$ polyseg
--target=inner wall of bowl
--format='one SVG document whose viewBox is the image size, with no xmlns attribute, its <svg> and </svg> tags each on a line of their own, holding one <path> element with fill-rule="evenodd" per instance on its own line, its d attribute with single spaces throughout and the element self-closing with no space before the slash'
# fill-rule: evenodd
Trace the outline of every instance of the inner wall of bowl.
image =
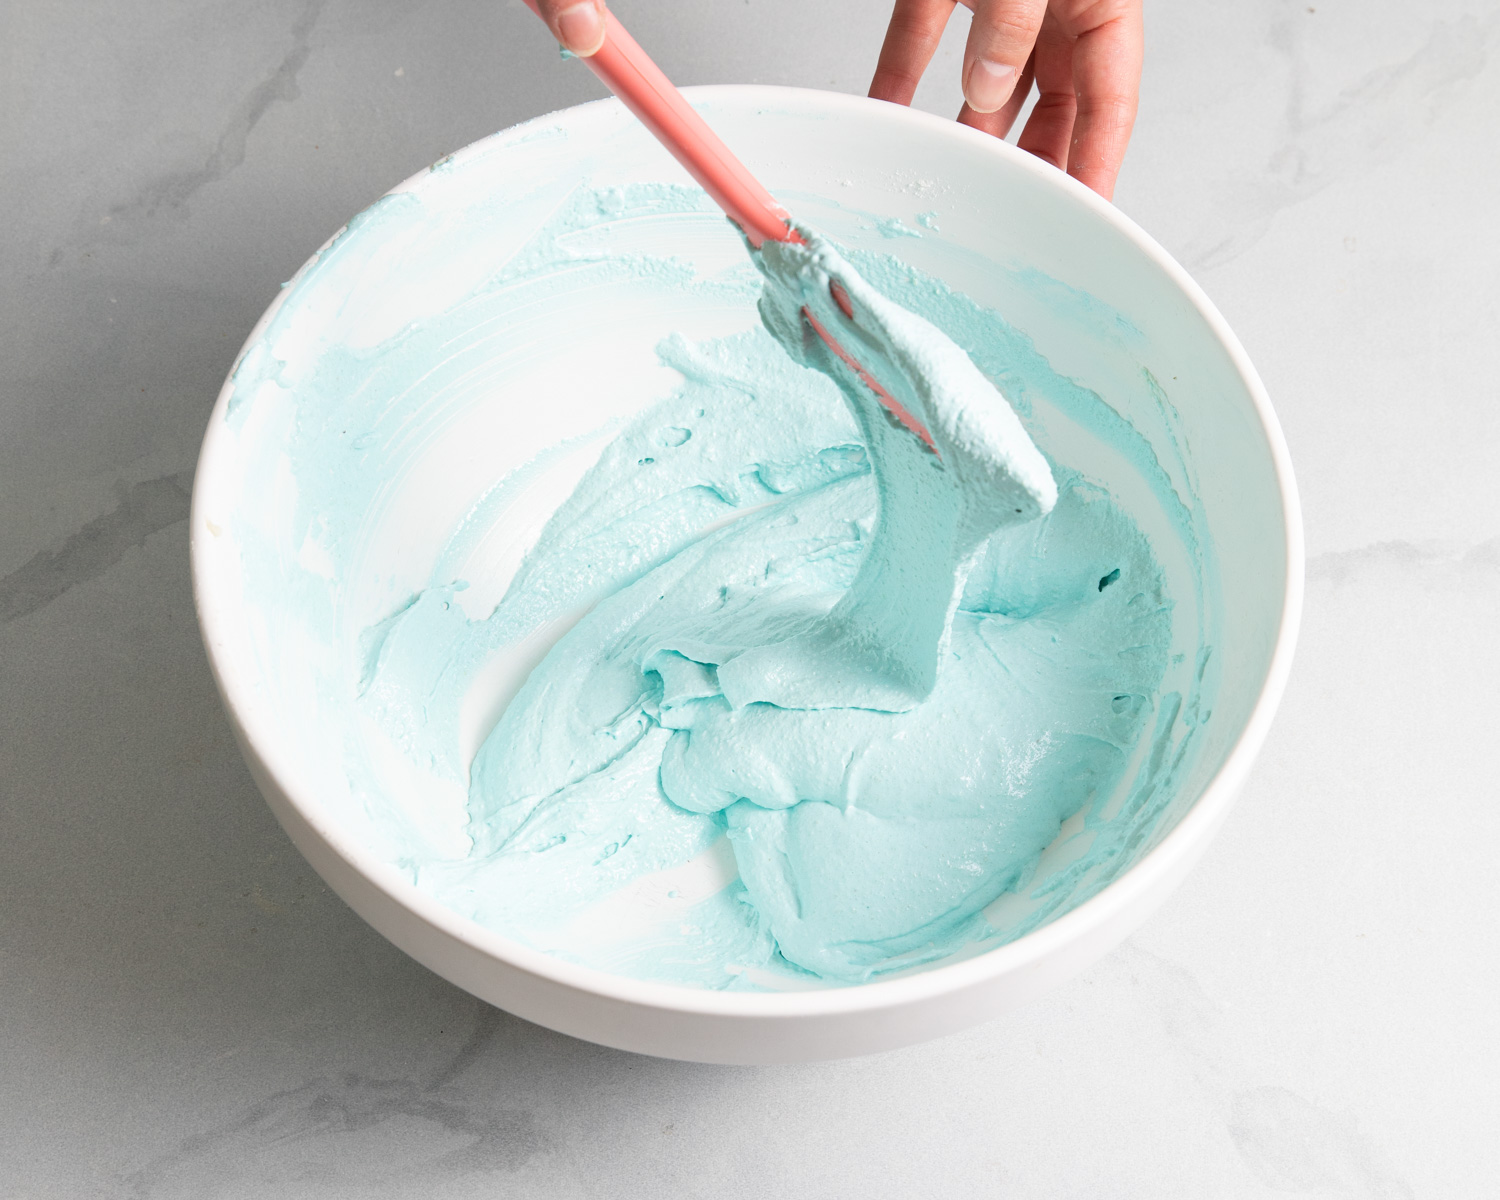
<svg viewBox="0 0 1500 1200">
<path fill-rule="evenodd" d="M 602 286 L 592 279 L 477 301 L 486 283 L 583 184 L 602 189 L 685 178 L 622 108 L 607 102 L 532 123 L 472 147 L 368 210 L 297 278 L 285 303 L 239 366 L 206 488 L 217 601 L 235 608 L 243 636 L 220 651 L 253 686 L 241 714 L 257 745 L 271 745 L 320 822 L 357 853 L 402 870 L 415 837 L 441 853 L 462 854 L 465 789 L 354 712 L 369 633 L 423 589 L 461 576 L 469 586 L 454 597 L 475 618 L 491 610 L 540 527 L 623 420 L 669 392 L 680 378 L 657 360 L 655 346 L 673 332 L 700 339 L 749 329 L 758 321 L 748 292 Z M 1266 441 L 1231 358 L 1164 270 L 1075 198 L 983 144 L 890 107 L 768 90 L 769 103 L 701 90 L 705 114 L 799 217 L 853 248 L 894 255 L 1004 314 L 1077 389 L 1076 397 L 1038 397 L 1027 423 L 1046 452 L 1108 486 L 1154 540 L 1175 605 L 1173 658 L 1156 721 L 1122 787 L 1085 822 L 1069 822 L 1023 894 L 1004 897 L 988 914 L 1005 937 L 1017 936 L 1083 901 L 1135 862 L 1186 813 L 1239 735 L 1266 675 L 1285 582 L 1280 504 Z M 741 270 L 745 252 L 722 218 L 706 209 L 648 220 L 613 220 L 606 205 L 577 241 L 581 262 L 597 250 L 673 258 L 700 280 Z M 560 627 L 499 656 L 459 716 L 469 755 Z M 452 314 L 465 337 L 424 346 L 422 328 L 437 312 Z M 1119 418 L 1108 439 L 1089 431 L 1078 405 L 1104 406 Z"/>
</svg>

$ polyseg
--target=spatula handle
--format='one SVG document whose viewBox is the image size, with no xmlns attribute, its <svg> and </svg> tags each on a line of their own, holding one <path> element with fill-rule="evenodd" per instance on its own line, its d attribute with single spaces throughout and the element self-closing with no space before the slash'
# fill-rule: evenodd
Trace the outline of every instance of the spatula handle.
<svg viewBox="0 0 1500 1200">
<path fill-rule="evenodd" d="M 581 59 L 649 130 L 665 146 L 718 205 L 742 229 L 753 246 L 759 247 L 765 240 L 800 240 L 788 224 L 788 213 L 731 152 L 613 15 L 605 10 L 606 33 L 604 43 L 594 55 Z M 540 16 L 537 0 L 525 1 Z"/>
</svg>

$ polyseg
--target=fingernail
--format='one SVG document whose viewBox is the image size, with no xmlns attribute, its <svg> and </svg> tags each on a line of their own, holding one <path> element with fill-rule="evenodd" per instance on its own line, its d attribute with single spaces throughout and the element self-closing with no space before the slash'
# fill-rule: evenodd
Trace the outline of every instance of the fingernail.
<svg viewBox="0 0 1500 1200">
<path fill-rule="evenodd" d="M 988 113 L 998 111 L 1009 98 L 1015 86 L 1016 69 L 1009 65 L 982 58 L 976 58 L 970 66 L 964 92 L 966 101 L 973 110 L 980 113 Z"/>
<path fill-rule="evenodd" d="M 605 33 L 604 24 L 598 6 L 590 0 L 586 0 L 560 12 L 556 19 L 558 35 L 565 48 L 577 55 L 588 56 L 597 51 L 603 43 Z"/>
</svg>

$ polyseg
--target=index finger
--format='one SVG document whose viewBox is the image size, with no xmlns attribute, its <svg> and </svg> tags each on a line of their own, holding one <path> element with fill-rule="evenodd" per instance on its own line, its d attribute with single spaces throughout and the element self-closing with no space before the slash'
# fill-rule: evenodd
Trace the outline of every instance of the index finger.
<svg viewBox="0 0 1500 1200">
<path fill-rule="evenodd" d="M 869 92 L 870 97 L 909 106 L 919 82 L 938 44 L 955 5 L 955 0 L 896 0 Z"/>
<path fill-rule="evenodd" d="M 1123 12 L 1078 35 L 1073 50 L 1073 69 L 1077 100 L 1077 110 L 1067 167 L 1069 173 L 1106 199 L 1111 198 L 1136 117 L 1143 55 L 1143 32 L 1139 4 L 1126 4 Z"/>
</svg>

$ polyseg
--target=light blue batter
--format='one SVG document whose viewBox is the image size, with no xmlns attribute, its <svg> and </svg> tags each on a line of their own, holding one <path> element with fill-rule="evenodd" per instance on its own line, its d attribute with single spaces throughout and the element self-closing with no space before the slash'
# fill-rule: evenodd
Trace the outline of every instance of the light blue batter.
<svg viewBox="0 0 1500 1200">
<path fill-rule="evenodd" d="M 886 301 L 825 244 L 766 247 L 761 265 L 769 281 L 761 310 L 783 347 L 840 382 L 853 421 L 838 440 L 797 438 L 791 447 L 806 481 L 794 489 L 767 480 L 761 442 L 769 426 L 795 432 L 830 398 L 807 374 L 787 369 L 770 340 L 753 334 L 730 343 L 746 357 L 728 380 L 697 373 L 711 397 L 685 414 L 673 400 L 637 419 L 588 474 L 546 530 L 527 567 L 570 553 L 616 560 L 635 535 L 597 515 L 649 511 L 668 528 L 701 529 L 703 490 L 752 479 L 769 503 L 739 506 L 737 519 L 693 538 L 599 601 L 532 673 L 472 763 L 469 826 L 492 917 L 528 903 L 519 890 L 555 906 L 558 877 L 612 884 L 726 831 L 744 887 L 727 911 L 743 925 L 736 966 L 784 963 L 832 980 L 850 980 L 942 955 L 984 933 L 980 911 L 1027 876 L 1063 821 L 1116 783 L 1162 676 L 1170 630 L 1159 577 L 1146 546 L 1106 496 L 1070 479 L 1060 498 L 1049 468 L 1002 397 L 942 332 Z M 936 451 L 890 417 L 873 393 L 807 330 L 805 304 L 934 435 Z M 851 295 L 858 322 L 841 321 L 827 285 L 836 276 Z M 521 603 L 533 579 L 523 570 L 505 603 Z"/>
<path fill-rule="evenodd" d="M 1149 540 L 1106 490 L 1036 450 L 1024 426 L 1031 396 L 1071 400 L 1077 420 L 1112 436 L 1119 417 L 1060 377 L 997 316 L 890 258 L 861 254 L 856 271 L 829 247 L 768 248 L 754 274 L 700 280 L 665 260 L 578 251 L 578 237 L 601 223 L 702 206 L 687 189 L 647 186 L 572 197 L 487 288 L 511 307 L 547 305 L 562 272 L 610 285 L 761 297 L 766 327 L 704 342 L 668 337 L 658 355 L 684 382 L 622 427 L 548 522 L 492 613 L 468 614 L 458 600 L 467 584 L 439 563 L 431 585 L 355 636 L 350 702 L 408 760 L 467 787 L 467 852 L 444 847 L 386 807 L 366 756 L 351 746 L 347 769 L 390 856 L 420 888 L 467 917 L 554 954 L 611 971 L 702 987 L 777 987 L 858 980 L 1001 941 L 1046 918 L 1045 903 L 1017 925 L 992 916 L 1007 893 L 1034 889 L 1038 858 L 1075 814 L 1094 827 L 1095 851 L 1072 868 L 1075 879 L 1148 834 L 1182 698 L 1159 695 L 1170 655 L 1173 611 Z M 387 445 L 447 384 L 431 364 L 475 327 L 503 327 L 476 299 L 465 314 L 441 313 L 378 352 L 329 349 L 306 371 L 252 347 L 242 366 L 247 394 L 266 380 L 321 400 L 300 417 L 293 466 L 326 543 L 356 545 L 372 450 L 345 461 L 325 447 Z M 508 702 L 471 763 L 459 749 L 459 715 L 494 656 L 581 614 Z M 587 933 L 615 898 L 704 862 L 731 882 L 601 940 Z M 932 433 L 936 452 L 890 419 L 869 391 L 827 354 L 797 313 L 805 303 Z M 506 480 L 452 534 L 457 548 L 506 515 Z M 854 322 L 842 318 L 826 286 L 833 274 L 851 293 Z M 910 326 L 883 296 L 931 318 Z M 450 357 L 442 371 L 473 370 Z"/>
</svg>

